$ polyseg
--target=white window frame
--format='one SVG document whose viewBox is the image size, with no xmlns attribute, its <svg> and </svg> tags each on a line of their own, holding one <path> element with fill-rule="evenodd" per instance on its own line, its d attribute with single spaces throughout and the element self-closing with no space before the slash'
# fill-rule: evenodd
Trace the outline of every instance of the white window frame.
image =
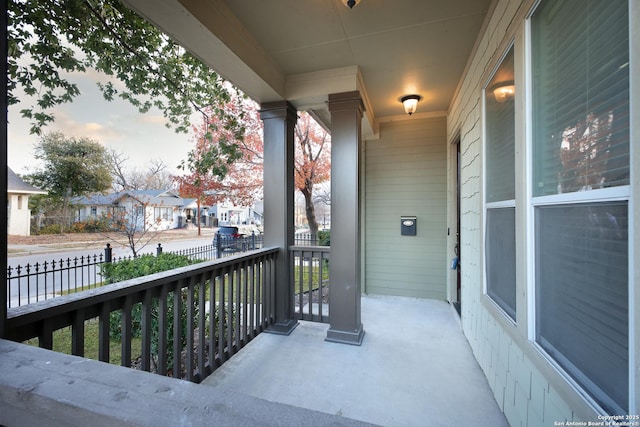
<svg viewBox="0 0 640 427">
<path fill-rule="evenodd" d="M 525 201 L 527 255 L 526 266 L 527 286 L 526 290 L 527 300 L 527 339 L 539 353 L 594 410 L 603 415 L 607 415 L 606 411 L 591 396 L 561 365 L 540 346 L 536 340 L 536 260 L 535 212 L 537 207 L 559 205 L 574 205 L 599 202 L 627 201 L 629 214 L 628 231 L 628 305 L 629 309 L 628 332 L 628 367 L 629 385 L 628 408 L 629 414 L 637 414 L 640 407 L 636 406 L 636 365 L 635 312 L 637 307 L 635 303 L 634 261 L 636 257 L 634 253 L 635 229 L 634 224 L 635 200 L 640 190 L 629 185 L 543 196 L 533 196 L 534 175 L 533 160 L 533 87 L 532 26 L 531 17 L 543 0 L 537 0 L 527 15 L 525 22 L 524 82 L 526 127 L 525 132 Z M 638 170 L 634 165 L 634 142 L 639 142 L 640 131 L 634 125 L 640 115 L 632 112 L 639 107 L 637 99 L 640 89 L 634 89 L 634 83 L 640 82 L 639 78 L 634 78 L 634 69 L 630 66 L 630 91 L 629 95 L 630 109 L 630 140 L 629 153 L 630 183 L 634 183 L 634 171 Z M 640 15 L 640 5 L 634 4 L 634 0 L 629 0 L 629 60 L 631 64 L 640 61 L 639 55 L 634 55 L 634 25 L 640 25 L 640 17 L 634 15 Z M 636 30 L 636 50 L 640 47 L 640 31 Z"/>
<path fill-rule="evenodd" d="M 482 179 L 482 200 L 483 206 L 482 231 L 482 274 L 483 294 L 486 300 L 490 302 L 492 307 L 500 313 L 506 321 L 515 326 L 518 318 L 517 300 L 514 308 L 515 314 L 515 319 L 509 314 L 489 295 L 488 288 L 486 261 L 487 216 L 487 211 L 491 209 L 510 208 L 516 209 L 516 201 L 518 194 L 517 188 L 514 188 L 514 199 L 491 202 L 487 202 L 487 193 L 486 189 L 487 181 L 487 174 L 483 168 Z M 487 160 L 487 143 L 486 100 L 486 94 L 489 84 L 504 61 L 509 52 L 513 49 L 514 57 L 514 64 L 517 58 L 516 52 L 515 39 L 511 39 L 497 61 L 491 73 L 484 83 L 482 89 L 482 140 L 485 142 L 482 147 L 482 165 L 486 168 Z M 516 123 L 514 129 L 514 147 L 517 142 L 516 137 L 518 124 Z M 517 248 L 517 227 L 516 234 L 515 248 Z M 517 291 L 517 280 L 513 284 Z M 513 163 L 518 164 L 514 155 Z M 514 187 L 517 185 L 514 178 Z"/>
</svg>

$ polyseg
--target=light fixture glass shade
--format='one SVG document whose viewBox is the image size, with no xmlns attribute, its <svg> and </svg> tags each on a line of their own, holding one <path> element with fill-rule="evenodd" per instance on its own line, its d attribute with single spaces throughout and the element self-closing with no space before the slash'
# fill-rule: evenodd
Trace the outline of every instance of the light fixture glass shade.
<svg viewBox="0 0 640 427">
<path fill-rule="evenodd" d="M 493 89 L 493 94 L 496 101 L 501 103 L 512 99 L 515 95 L 515 86 L 512 80 L 508 82 L 506 82 L 496 85 Z"/>
<path fill-rule="evenodd" d="M 361 0 L 342 0 L 342 3 L 346 6 L 350 8 L 352 8 L 360 3 Z"/>
<path fill-rule="evenodd" d="M 412 115 L 416 110 L 418 101 L 421 100 L 421 96 L 417 95 L 406 95 L 408 96 L 404 96 L 399 100 L 403 103 L 405 111 L 407 114 Z"/>
</svg>

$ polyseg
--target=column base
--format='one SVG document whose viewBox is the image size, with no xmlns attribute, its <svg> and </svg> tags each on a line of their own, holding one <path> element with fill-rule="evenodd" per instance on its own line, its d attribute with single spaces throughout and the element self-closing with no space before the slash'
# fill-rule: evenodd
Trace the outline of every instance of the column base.
<svg viewBox="0 0 640 427">
<path fill-rule="evenodd" d="M 353 332 L 342 331 L 331 328 L 327 329 L 327 335 L 324 341 L 346 344 L 360 346 L 363 340 L 365 332 L 362 323 L 357 330 Z"/>
<path fill-rule="evenodd" d="M 269 333 L 280 335 L 290 335 L 293 330 L 298 326 L 299 322 L 294 319 L 290 319 L 283 323 L 275 323 L 269 326 L 264 332 Z"/>
</svg>

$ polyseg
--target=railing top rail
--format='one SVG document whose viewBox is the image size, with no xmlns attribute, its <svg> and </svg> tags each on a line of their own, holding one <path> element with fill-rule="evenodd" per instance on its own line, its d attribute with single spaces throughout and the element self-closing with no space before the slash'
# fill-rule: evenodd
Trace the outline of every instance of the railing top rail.
<svg viewBox="0 0 640 427">
<path fill-rule="evenodd" d="M 70 294 L 30 304 L 7 309 L 7 320 L 11 321 L 12 327 L 65 314 L 128 295 L 137 293 L 213 270 L 219 270 L 254 259 L 278 253 L 280 248 L 264 248 L 210 261 L 203 262 L 163 272 L 153 274 L 95 288 L 79 293 Z"/>
<path fill-rule="evenodd" d="M 289 250 L 294 251 L 303 251 L 307 252 L 311 251 L 322 252 L 330 252 L 332 247 L 328 246 L 322 246 L 300 245 L 291 245 L 293 246 L 289 246 Z"/>
</svg>

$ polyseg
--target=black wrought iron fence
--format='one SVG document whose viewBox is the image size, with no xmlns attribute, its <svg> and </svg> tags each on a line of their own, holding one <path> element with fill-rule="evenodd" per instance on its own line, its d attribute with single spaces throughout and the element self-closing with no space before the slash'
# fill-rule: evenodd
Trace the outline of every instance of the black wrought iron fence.
<svg viewBox="0 0 640 427">
<path fill-rule="evenodd" d="M 104 284 L 100 266 L 105 263 L 114 263 L 133 258 L 129 255 L 117 257 L 113 255 L 113 248 L 107 243 L 103 253 L 56 259 L 50 261 L 30 263 L 23 265 L 9 266 L 7 270 L 7 301 L 8 307 L 15 307 L 28 304 L 87 289 L 95 288 Z M 207 245 L 167 252 L 203 261 L 223 257 L 250 250 L 262 248 L 262 235 L 252 235 L 243 237 L 230 242 L 224 238 L 216 240 L 211 245 Z M 159 243 L 155 252 L 156 256 L 163 253 L 163 246 Z M 152 255 L 152 253 L 138 255 Z"/>
<path fill-rule="evenodd" d="M 79 257 L 54 259 L 46 262 L 14 266 L 9 266 L 7 270 L 7 277 L 8 307 L 18 306 L 51 298 L 57 295 L 96 287 L 101 282 L 100 265 L 105 262 L 103 254 L 98 255 L 94 254 Z"/>
</svg>

